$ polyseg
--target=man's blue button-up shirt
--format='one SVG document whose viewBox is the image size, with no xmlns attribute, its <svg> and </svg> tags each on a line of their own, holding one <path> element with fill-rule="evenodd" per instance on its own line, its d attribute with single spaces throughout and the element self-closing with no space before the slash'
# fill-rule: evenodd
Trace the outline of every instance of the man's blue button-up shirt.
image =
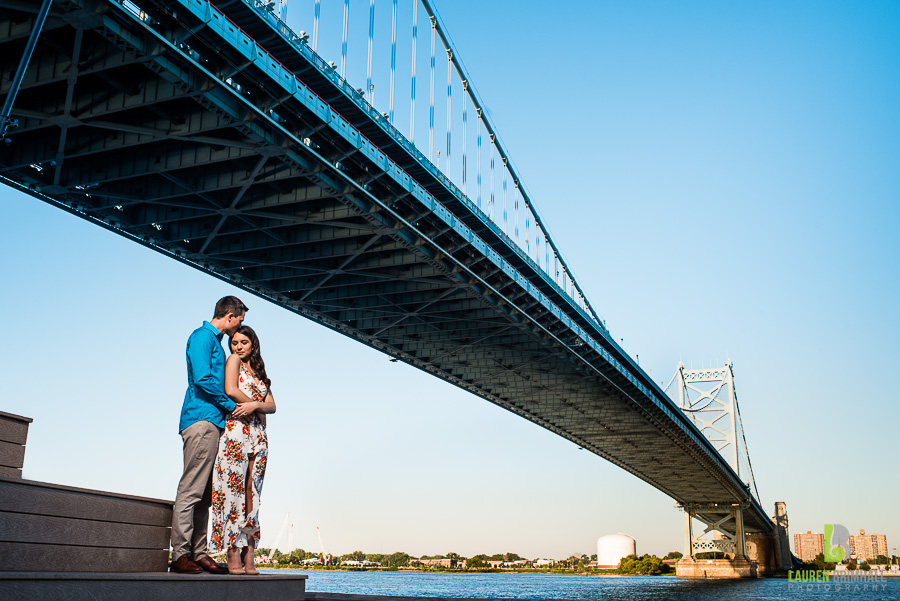
<svg viewBox="0 0 900 601">
<path fill-rule="evenodd" d="M 222 333 L 206 320 L 201 327 L 192 332 L 187 343 L 186 352 L 188 383 L 180 418 L 179 432 L 199 421 L 207 421 L 220 428 L 224 428 L 226 414 L 234 410 L 236 403 L 225 394 L 224 385 L 224 373 L 225 355 L 221 345 Z"/>
</svg>

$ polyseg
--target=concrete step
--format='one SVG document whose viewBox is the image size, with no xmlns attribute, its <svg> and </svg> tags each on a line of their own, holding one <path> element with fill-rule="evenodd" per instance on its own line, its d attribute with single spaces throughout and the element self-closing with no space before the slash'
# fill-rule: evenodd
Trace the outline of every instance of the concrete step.
<svg viewBox="0 0 900 601">
<path fill-rule="evenodd" d="M 0 476 L 0 571 L 97 572 L 166 572 L 173 502 L 135 496 Z"/>
</svg>

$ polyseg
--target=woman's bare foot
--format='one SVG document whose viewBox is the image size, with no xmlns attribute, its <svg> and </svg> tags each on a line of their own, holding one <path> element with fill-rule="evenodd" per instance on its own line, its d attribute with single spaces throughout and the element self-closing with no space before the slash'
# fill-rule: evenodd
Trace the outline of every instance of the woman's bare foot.
<svg viewBox="0 0 900 601">
<path fill-rule="evenodd" d="M 256 575 L 260 572 L 255 568 L 254 549 L 251 545 L 247 547 L 244 547 L 241 553 L 241 557 L 244 567 L 245 573 L 251 575 Z"/>
<path fill-rule="evenodd" d="M 241 554 L 236 547 L 228 548 L 226 555 L 229 574 L 235 575 L 246 574 L 241 562 Z"/>
</svg>

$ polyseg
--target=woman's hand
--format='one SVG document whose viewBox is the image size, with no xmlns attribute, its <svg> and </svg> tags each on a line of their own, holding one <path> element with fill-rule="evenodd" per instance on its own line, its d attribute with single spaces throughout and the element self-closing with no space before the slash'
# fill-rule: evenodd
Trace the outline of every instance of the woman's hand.
<svg viewBox="0 0 900 601">
<path fill-rule="evenodd" d="M 238 419 L 242 419 L 248 416 L 254 412 L 258 407 L 259 403 L 254 401 L 250 401 L 252 402 L 238 403 L 232 413 L 233 417 Z"/>
</svg>

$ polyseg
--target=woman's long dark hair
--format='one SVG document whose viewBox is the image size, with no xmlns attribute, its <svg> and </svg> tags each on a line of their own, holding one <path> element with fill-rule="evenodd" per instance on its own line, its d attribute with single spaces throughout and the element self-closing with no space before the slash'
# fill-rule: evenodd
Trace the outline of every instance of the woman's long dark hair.
<svg viewBox="0 0 900 601">
<path fill-rule="evenodd" d="M 250 326 L 242 325 L 229 339 L 229 350 L 231 350 L 231 342 L 236 334 L 240 334 L 245 336 L 251 341 L 251 350 L 248 362 L 256 377 L 266 385 L 267 389 L 271 387 L 271 381 L 266 374 L 265 365 L 261 355 L 259 339 L 254 330 Z"/>
</svg>

